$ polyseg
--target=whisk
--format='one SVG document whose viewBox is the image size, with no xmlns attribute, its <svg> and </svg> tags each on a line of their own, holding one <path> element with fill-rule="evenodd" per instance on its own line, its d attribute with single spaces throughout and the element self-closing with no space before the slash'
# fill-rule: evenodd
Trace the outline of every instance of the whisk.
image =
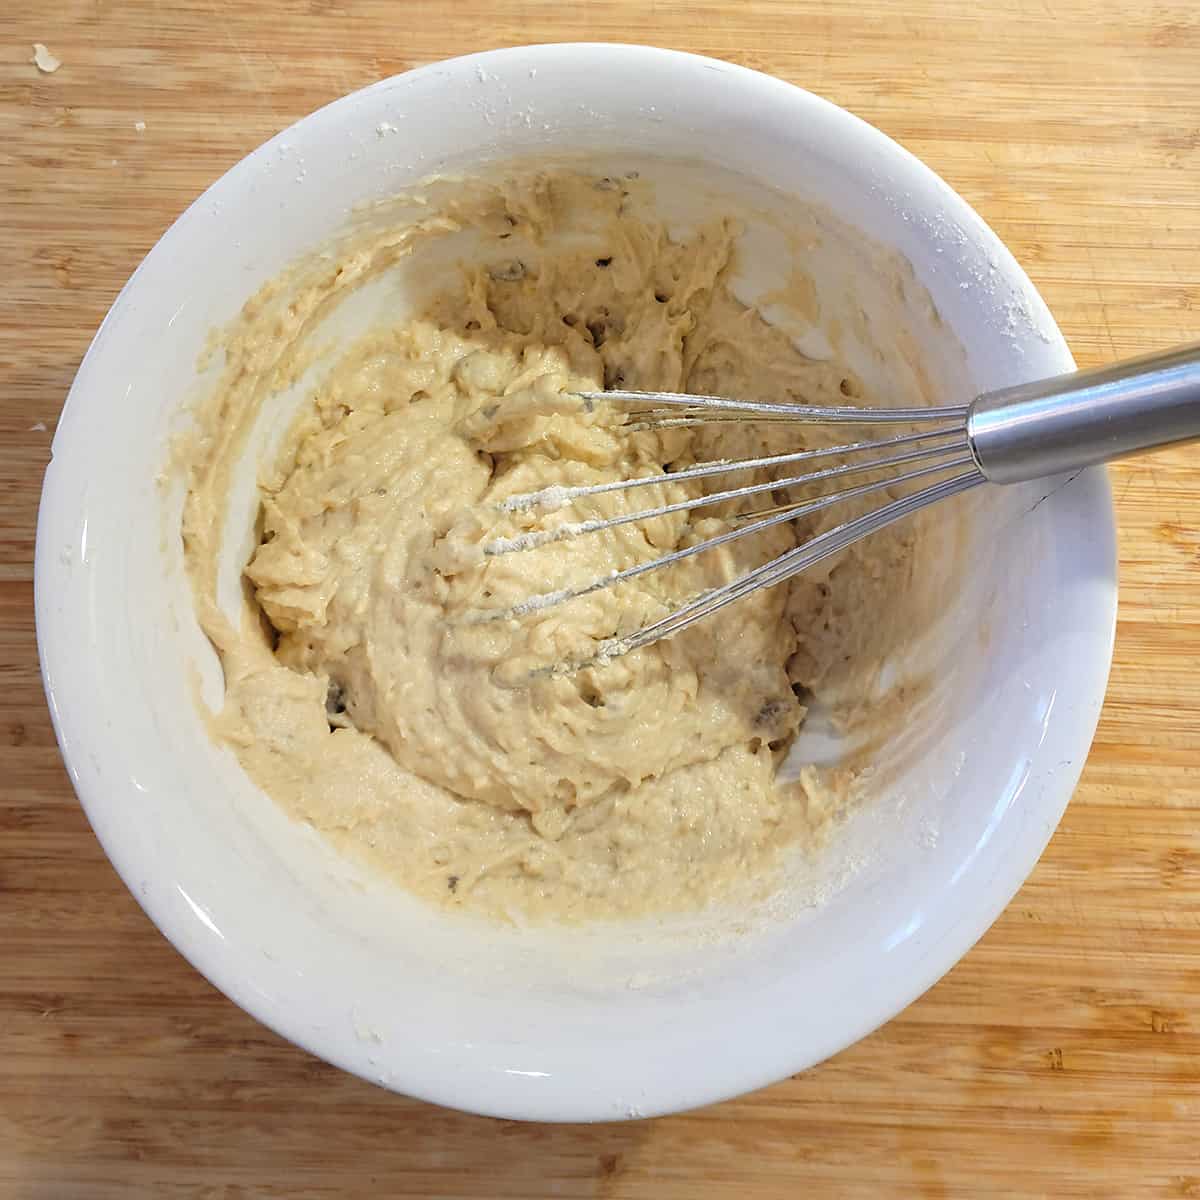
<svg viewBox="0 0 1200 1200">
<path fill-rule="evenodd" d="M 569 522 L 484 544 L 485 556 L 516 553 L 554 541 L 593 535 L 618 526 L 763 494 L 770 496 L 834 484 L 836 489 L 732 518 L 726 531 L 581 586 L 536 595 L 504 611 L 514 617 L 622 583 L 737 539 L 880 492 L 918 484 L 917 489 L 825 530 L 737 578 L 680 604 L 665 616 L 627 636 L 602 644 L 596 657 L 601 662 L 675 634 L 756 590 L 785 581 L 867 536 L 933 504 L 985 484 L 1005 485 L 1077 472 L 1089 466 L 1200 437 L 1200 347 L 1199 343 L 1097 369 L 1059 376 L 981 394 L 968 404 L 934 408 L 879 409 L 766 403 L 713 396 L 616 390 L 577 393 L 584 400 L 629 404 L 627 429 L 665 428 L 734 420 L 832 424 L 873 428 L 916 427 L 908 432 L 751 459 L 704 462 L 672 473 L 580 486 L 555 486 L 511 496 L 499 506 L 508 511 L 557 511 L 585 497 L 652 485 L 766 470 L 779 476 L 613 517 Z M 856 474 L 879 475 L 883 476 L 841 487 Z"/>
</svg>

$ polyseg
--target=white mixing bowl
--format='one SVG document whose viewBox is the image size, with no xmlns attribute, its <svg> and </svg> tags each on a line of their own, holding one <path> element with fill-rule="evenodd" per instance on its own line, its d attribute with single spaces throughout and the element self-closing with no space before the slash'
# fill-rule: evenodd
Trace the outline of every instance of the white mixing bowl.
<svg viewBox="0 0 1200 1200">
<path fill-rule="evenodd" d="M 820 207 L 906 257 L 966 354 L 959 378 L 934 380 L 945 388 L 982 390 L 1073 368 L 1069 351 L 1031 283 L 989 229 L 941 180 L 883 135 L 832 105 L 780 81 L 721 62 L 636 46 L 558 45 L 498 51 L 425 67 L 337 101 L 273 139 L 225 175 L 170 228 L 121 293 L 80 368 L 54 441 L 37 532 L 37 621 L 47 695 L 68 770 L 106 852 L 152 919 L 199 970 L 250 1013 L 314 1054 L 399 1091 L 477 1112 L 550 1121 L 655 1115 L 728 1097 L 806 1068 L 869 1032 L 926 990 L 987 928 L 1030 872 L 1070 797 L 1086 756 L 1104 694 L 1115 618 L 1115 555 L 1110 493 L 1102 470 L 1067 485 L 992 490 L 974 514 L 967 583 L 948 605 L 932 664 L 942 692 L 936 727 L 920 730 L 921 753 L 840 832 L 828 864 L 860 863 L 820 904 L 730 938 L 704 925 L 574 931 L 499 929 L 428 909 L 343 860 L 314 832 L 290 821 L 208 737 L 195 701 L 193 665 L 206 655 L 179 563 L 177 492 L 158 483 L 172 433 L 200 384 L 195 365 L 211 328 L 231 319 L 256 286 L 335 233 L 352 209 L 438 171 L 469 171 L 492 159 L 587 151 L 598 166 L 625 153 L 705 161 Z"/>
</svg>

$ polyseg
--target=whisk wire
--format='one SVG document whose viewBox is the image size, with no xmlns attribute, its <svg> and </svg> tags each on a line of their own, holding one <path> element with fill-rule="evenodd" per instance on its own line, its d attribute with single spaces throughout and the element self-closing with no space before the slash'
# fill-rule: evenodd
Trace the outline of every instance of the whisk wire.
<svg viewBox="0 0 1200 1200">
<path fill-rule="evenodd" d="M 679 482 L 754 469 L 764 469 L 833 457 L 845 457 L 857 453 L 887 450 L 918 442 L 952 438 L 965 447 L 966 439 L 963 427 L 952 427 L 922 431 L 890 437 L 746 459 L 709 461 L 665 474 L 650 475 L 589 485 L 553 486 L 507 497 L 496 506 L 502 511 L 523 511 L 534 508 L 553 510 L 577 499 L 669 482 Z M 888 460 L 881 460 L 875 465 L 886 466 Z"/>
<path fill-rule="evenodd" d="M 665 392 L 644 392 L 616 389 L 605 391 L 586 391 L 573 394 L 587 401 L 638 403 L 654 408 L 662 406 L 783 418 L 797 422 L 871 425 L 921 423 L 933 421 L 965 422 L 968 406 L 964 405 L 923 408 L 868 408 L 848 406 L 820 406 L 760 402 L 715 396 Z"/>
<path fill-rule="evenodd" d="M 960 451 L 959 457 L 941 464 L 939 470 L 961 463 L 967 447 L 964 436 L 958 443 L 923 447 L 892 455 L 884 459 L 859 461 L 798 475 L 716 492 L 612 517 L 566 523 L 554 529 L 525 533 L 512 538 L 496 538 L 484 545 L 484 555 L 491 556 L 523 551 L 571 538 L 605 531 L 633 523 L 647 522 L 662 517 L 727 502 L 733 502 L 767 492 L 783 491 L 805 485 L 822 483 L 852 474 L 895 467 L 936 456 L 943 457 L 950 451 Z M 686 476 L 686 472 L 620 482 L 630 484 L 674 482 Z M 576 496 L 614 490 L 612 484 L 603 484 L 590 488 L 567 489 Z M 741 470 L 746 464 L 739 463 L 723 469 Z M 892 479 L 883 482 L 898 482 Z"/>
<path fill-rule="evenodd" d="M 931 464 L 897 476 L 871 482 L 818 497 L 809 501 L 781 507 L 780 511 L 749 524 L 740 525 L 691 545 L 599 578 L 579 587 L 538 594 L 515 605 L 483 614 L 486 618 L 493 619 L 516 617 L 590 594 L 672 565 L 695 555 L 763 531 L 782 523 L 813 515 L 836 504 L 874 493 L 888 487 L 904 485 L 937 473 L 968 466 L 983 480 L 968 453 L 949 461 Z"/>
<path fill-rule="evenodd" d="M 716 612 L 753 591 L 781 582 L 837 553 L 859 539 L 899 521 L 929 504 L 969 490 L 986 480 L 973 463 L 971 469 L 948 479 L 942 480 L 824 532 L 803 545 L 789 550 L 731 582 L 685 603 L 663 618 L 624 638 L 613 639 L 603 645 L 591 661 L 603 662 L 679 632 Z"/>
<path fill-rule="evenodd" d="M 843 550 L 851 544 L 935 502 L 966 491 L 985 481 L 967 431 L 968 406 L 886 409 L 770 403 L 676 393 L 613 391 L 576 393 L 587 403 L 599 401 L 641 405 L 628 413 L 632 420 L 619 428 L 629 432 L 712 421 L 788 422 L 878 426 L 915 425 L 920 428 L 877 438 L 745 459 L 701 462 L 677 471 L 587 485 L 554 486 L 505 498 L 495 506 L 501 512 L 554 512 L 581 499 L 660 484 L 700 480 L 749 470 L 772 471 L 801 464 L 817 468 L 781 478 L 770 478 L 612 517 L 569 522 L 508 537 L 493 538 L 483 546 L 484 555 L 494 557 L 699 508 L 838 481 L 854 474 L 886 472 L 880 477 L 805 499 L 780 500 L 774 507 L 728 514 L 729 527 L 715 535 L 580 585 L 534 595 L 514 605 L 477 614 L 483 620 L 514 618 L 612 587 L 782 524 L 811 516 L 853 500 L 939 476 L 943 477 L 832 527 L 730 581 L 684 601 L 666 615 L 628 635 L 609 638 L 587 662 L 561 663 L 539 672 L 556 674 L 596 665 L 679 632 L 754 591 L 779 583 Z M 830 466 L 816 464 L 832 459 L 841 460 Z"/>
</svg>

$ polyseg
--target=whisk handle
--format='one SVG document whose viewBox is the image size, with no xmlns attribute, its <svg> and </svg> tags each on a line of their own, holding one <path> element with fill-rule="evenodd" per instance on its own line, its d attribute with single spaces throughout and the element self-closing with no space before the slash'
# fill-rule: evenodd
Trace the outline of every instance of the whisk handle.
<svg viewBox="0 0 1200 1200">
<path fill-rule="evenodd" d="M 1012 483 L 1055 475 L 1179 442 L 1200 439 L 1200 347 L 1198 343 L 1100 368 L 1028 383 L 983 394 L 968 409 L 967 432 L 972 452 L 985 478 L 994 483 Z"/>
</svg>

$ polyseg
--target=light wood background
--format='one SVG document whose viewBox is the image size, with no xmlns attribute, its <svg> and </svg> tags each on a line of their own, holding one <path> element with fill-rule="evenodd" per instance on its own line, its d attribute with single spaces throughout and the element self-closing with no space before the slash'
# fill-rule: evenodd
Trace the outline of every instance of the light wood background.
<svg viewBox="0 0 1200 1200">
<path fill-rule="evenodd" d="M 385 1093 L 316 1061 L 267 1032 L 194 973 L 148 922 L 106 862 L 77 805 L 55 747 L 38 677 L 32 613 L 33 537 L 40 482 L 59 408 L 84 349 L 123 281 L 177 213 L 215 177 L 278 129 L 344 92 L 423 62 L 480 48 L 535 40 L 640 40 L 721 56 L 806 85 L 882 127 L 940 172 L 994 226 L 1034 277 L 1084 365 L 1200 336 L 1200 9 L 1196 0 L 610 0 L 305 1 L 10 0 L 0 4 L 0 1026 L 0 1196 L 24 1198 L 465 1197 L 1200 1197 L 1200 449 L 1180 450 L 1113 471 L 1121 523 L 1122 609 L 1109 699 L 1082 785 L 1041 864 L 997 925 L 949 976 L 889 1026 L 817 1069 L 756 1094 L 689 1115 L 621 1126 L 540 1127 L 464 1116 Z M 64 66 L 43 76 L 29 63 L 31 42 L 47 42 Z"/>
</svg>

